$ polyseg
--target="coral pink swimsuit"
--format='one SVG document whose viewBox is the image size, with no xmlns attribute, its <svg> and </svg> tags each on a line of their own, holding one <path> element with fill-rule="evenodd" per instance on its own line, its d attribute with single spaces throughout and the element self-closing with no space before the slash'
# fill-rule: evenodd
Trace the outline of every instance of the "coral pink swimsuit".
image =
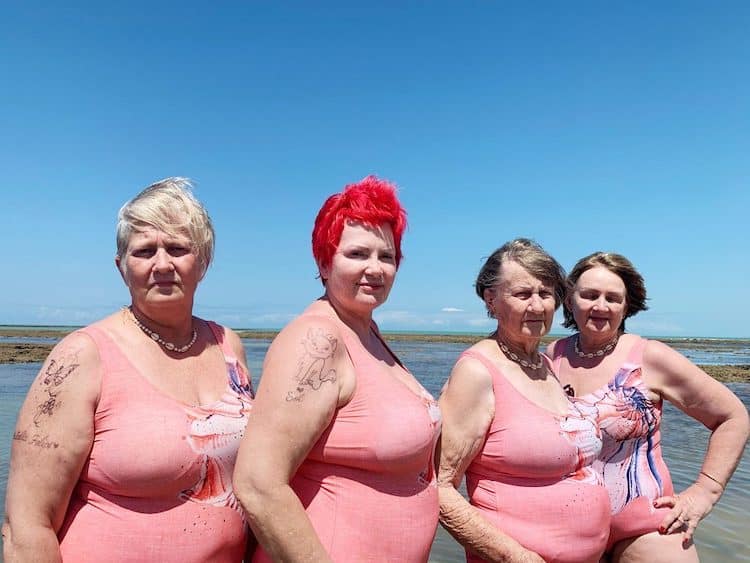
<svg viewBox="0 0 750 563">
<path fill-rule="evenodd" d="M 208 322 L 225 358 L 228 384 L 223 396 L 212 405 L 190 406 L 161 392 L 139 373 L 107 333 L 95 325 L 82 329 L 96 343 L 102 366 L 100 398 L 94 416 L 94 439 L 92 449 L 72 495 L 62 528 L 59 533 L 61 554 L 64 561 L 161 562 L 241 562 L 245 552 L 247 535 L 243 512 L 232 491 L 231 477 L 238 447 L 246 425 L 253 395 L 248 375 L 223 338 L 223 328 Z"/>
<path fill-rule="evenodd" d="M 479 352 L 468 350 L 461 355 L 480 361 L 491 374 L 495 404 L 495 415 L 488 430 L 485 443 L 466 471 L 467 489 L 471 503 L 494 526 L 549 562 L 584 563 L 597 563 L 606 546 L 610 518 L 609 499 L 596 474 L 589 466 L 599 453 L 601 446 L 598 430 L 592 413 L 571 404 L 567 414 L 559 415 L 540 407 L 521 394 L 503 375 L 494 363 Z M 484 561 L 467 550 L 467 562 Z"/>
<path fill-rule="evenodd" d="M 655 403 L 648 399 L 648 388 L 642 380 L 642 356 L 647 340 L 641 338 L 631 349 L 625 362 L 616 373 L 611 381 L 596 391 L 574 399 L 595 409 L 602 433 L 603 447 L 599 457 L 592 466 L 601 474 L 610 497 L 612 513 L 609 547 L 623 539 L 656 531 L 670 508 L 654 509 L 652 500 L 664 495 L 672 495 L 674 491 L 670 475 L 661 453 L 660 425 L 662 416 L 662 400 Z M 572 355 L 574 336 L 556 342 L 553 363 L 556 373 L 560 372 L 560 363 L 566 352 Z"/>
<path fill-rule="evenodd" d="M 433 464 L 433 454 L 440 429 L 440 412 L 434 399 L 422 388 L 418 394 L 384 371 L 380 362 L 364 349 L 358 338 L 343 328 L 342 339 L 356 372 L 356 388 L 349 403 L 337 410 L 331 423 L 312 449 L 292 480 L 291 486 L 300 499 L 322 544 L 334 562 L 426 562 L 437 525 L 439 508 Z M 253 562 L 269 561 L 268 555 L 260 547 L 256 552 Z"/>
</svg>

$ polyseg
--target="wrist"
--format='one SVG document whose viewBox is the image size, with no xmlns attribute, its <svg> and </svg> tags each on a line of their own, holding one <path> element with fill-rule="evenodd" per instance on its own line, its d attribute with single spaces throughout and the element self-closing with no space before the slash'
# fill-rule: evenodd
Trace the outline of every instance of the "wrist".
<svg viewBox="0 0 750 563">
<path fill-rule="evenodd" d="M 713 495 L 718 499 L 723 493 L 725 488 L 725 484 L 707 472 L 700 471 L 695 483 L 706 491 Z"/>
</svg>

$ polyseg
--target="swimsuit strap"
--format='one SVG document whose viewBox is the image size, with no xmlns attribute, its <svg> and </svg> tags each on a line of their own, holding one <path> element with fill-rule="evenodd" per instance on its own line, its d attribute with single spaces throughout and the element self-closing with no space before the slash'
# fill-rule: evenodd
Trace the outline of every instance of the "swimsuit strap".
<svg viewBox="0 0 750 563">
<path fill-rule="evenodd" d="M 560 373 L 560 369 L 561 363 L 566 354 L 565 355 L 566 349 L 571 342 L 573 337 L 573 336 L 558 340 L 554 343 L 552 355 L 552 361 L 553 373 L 557 374 Z"/>
<path fill-rule="evenodd" d="M 480 352 L 473 350 L 466 350 L 459 356 L 459 360 L 465 357 L 476 359 L 488 370 L 492 380 L 493 393 L 497 392 L 496 391 L 497 384 L 501 384 L 505 383 L 510 384 L 497 366 L 488 358 Z"/>
<path fill-rule="evenodd" d="M 637 341 L 630 350 L 626 359 L 627 363 L 635 364 L 641 366 L 643 362 L 643 352 L 648 341 L 647 339 L 640 337 L 639 336 Z"/>
</svg>

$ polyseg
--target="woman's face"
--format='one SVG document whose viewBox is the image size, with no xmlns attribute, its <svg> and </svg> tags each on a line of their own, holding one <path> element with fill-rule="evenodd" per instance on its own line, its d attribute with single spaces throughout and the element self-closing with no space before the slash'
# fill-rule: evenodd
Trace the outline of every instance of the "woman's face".
<svg viewBox="0 0 750 563">
<path fill-rule="evenodd" d="M 590 337 L 596 336 L 611 338 L 615 336 L 622 322 L 627 309 L 626 298 L 627 293 L 623 280 L 616 274 L 604 267 L 598 266 L 584 271 L 577 281 L 568 302 L 580 332 Z"/>
<path fill-rule="evenodd" d="M 116 258 L 116 263 L 129 290 L 134 304 L 142 310 L 154 307 L 177 304 L 183 301 L 191 308 L 194 294 L 202 275 L 200 264 L 193 251 L 190 239 L 186 235 L 171 236 L 152 227 L 146 227 L 132 233 L 124 256 Z"/>
<path fill-rule="evenodd" d="M 382 304 L 387 298 L 396 275 L 395 248 L 392 230 L 389 224 L 372 227 L 354 222 L 346 222 L 337 248 L 332 258 L 330 266 L 320 268 L 321 276 L 325 280 L 326 294 L 337 305 L 354 312 L 368 314 L 376 307 Z"/>
<path fill-rule="evenodd" d="M 499 324 L 499 335 L 513 344 L 538 340 L 550 330 L 556 306 L 554 288 L 530 274 L 519 264 L 513 261 L 505 261 L 500 268 L 500 281 L 494 288 L 484 291 L 490 311 L 494 311 Z"/>
</svg>

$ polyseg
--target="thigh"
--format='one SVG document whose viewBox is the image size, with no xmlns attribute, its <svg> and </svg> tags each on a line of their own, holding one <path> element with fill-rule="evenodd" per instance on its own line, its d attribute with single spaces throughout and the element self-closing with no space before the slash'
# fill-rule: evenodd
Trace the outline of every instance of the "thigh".
<svg viewBox="0 0 750 563">
<path fill-rule="evenodd" d="M 622 540 L 613 547 L 610 560 L 614 563 L 699 563 L 699 558 L 694 544 L 684 547 L 681 533 L 662 535 L 657 532 L 653 532 Z"/>
</svg>

